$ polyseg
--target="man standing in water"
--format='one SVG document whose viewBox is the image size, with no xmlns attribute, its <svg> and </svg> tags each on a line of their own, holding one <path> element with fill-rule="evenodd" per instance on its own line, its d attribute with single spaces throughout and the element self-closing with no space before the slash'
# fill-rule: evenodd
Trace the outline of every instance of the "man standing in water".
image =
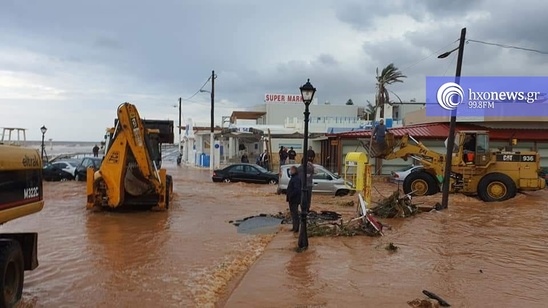
<svg viewBox="0 0 548 308">
<path fill-rule="evenodd" d="M 92 150 L 93 151 L 93 155 L 94 157 L 98 157 L 99 149 L 99 147 L 97 145 L 96 143 Z"/>
<path fill-rule="evenodd" d="M 307 187 L 307 193 L 306 197 L 307 201 L 306 204 L 301 204 L 301 211 L 305 211 L 308 212 L 310 208 L 313 185 L 313 176 L 315 173 L 314 166 L 312 162 L 308 161 L 304 158 L 303 157 L 301 165 L 297 168 L 299 176 L 301 179 L 301 184 L 304 180 L 304 165 L 303 165 L 306 161 L 307 165 L 307 179 L 306 183 Z"/>
<path fill-rule="evenodd" d="M 291 165 L 290 172 L 291 177 L 286 191 L 286 201 L 288 202 L 291 215 L 292 223 L 292 227 L 291 231 L 295 233 L 299 231 L 299 218 L 298 207 L 301 202 L 302 190 L 302 184 L 300 176 L 299 176 L 297 167 Z"/>
</svg>

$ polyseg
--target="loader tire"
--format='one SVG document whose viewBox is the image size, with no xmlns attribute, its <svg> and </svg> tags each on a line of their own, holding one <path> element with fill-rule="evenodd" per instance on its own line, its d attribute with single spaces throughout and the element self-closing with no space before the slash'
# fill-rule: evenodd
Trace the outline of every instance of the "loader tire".
<svg viewBox="0 0 548 308">
<path fill-rule="evenodd" d="M 24 264 L 23 253 L 20 244 L 14 240 L 0 240 L 0 307 L 4 308 L 14 307 L 21 298 L 22 294 L 24 279 Z"/>
<path fill-rule="evenodd" d="M 414 193 L 411 195 L 418 196 L 423 196 L 436 194 L 439 190 L 439 186 L 433 176 L 426 172 L 422 171 L 412 172 L 405 177 L 403 184 L 403 189 L 405 194 Z"/>
<path fill-rule="evenodd" d="M 491 173 L 486 175 L 482 178 L 478 184 L 478 195 L 481 200 L 485 202 L 494 202 L 507 200 L 511 198 L 515 197 L 517 190 L 516 186 L 513 180 L 508 176 L 504 174 L 500 173 Z"/>
<path fill-rule="evenodd" d="M 166 209 L 169 209 L 173 188 L 173 184 L 172 177 L 171 175 L 167 175 L 166 178 L 166 197 L 165 195 L 166 201 Z"/>
</svg>

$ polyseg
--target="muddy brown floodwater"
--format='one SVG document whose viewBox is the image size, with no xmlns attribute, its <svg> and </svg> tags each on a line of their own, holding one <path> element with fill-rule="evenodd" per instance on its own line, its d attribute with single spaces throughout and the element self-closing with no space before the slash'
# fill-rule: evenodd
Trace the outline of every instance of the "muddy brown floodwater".
<svg viewBox="0 0 548 308">
<path fill-rule="evenodd" d="M 296 240 L 284 225 L 274 239 L 272 235 L 241 235 L 228 221 L 262 213 L 275 213 L 286 208 L 283 196 L 276 195 L 274 186 L 233 183 L 211 183 L 210 172 L 172 165 L 167 167 L 174 178 L 175 192 L 171 208 L 167 212 L 96 213 L 85 211 L 85 182 L 44 183 L 46 206 L 40 213 L 7 223 L 0 228 L 1 232 L 39 232 L 39 266 L 34 272 L 27 272 L 22 307 L 303 307 L 307 305 L 321 307 L 405 307 L 407 301 L 422 296 L 421 291 L 427 289 L 441 296 L 455 307 L 548 307 L 548 254 L 546 202 L 548 191 L 520 194 L 514 199 L 501 203 L 485 204 L 475 199 L 452 194 L 449 209 L 442 212 L 424 213 L 412 218 L 382 221 L 393 226 L 384 237 L 311 238 L 309 251 L 295 254 Z M 349 197 L 313 196 L 313 210 L 331 209 L 351 217 L 355 209 L 340 206 L 341 201 L 355 200 L 356 196 Z M 396 189 L 393 184 L 380 183 L 373 195 L 376 200 Z M 439 195 L 415 200 L 430 205 L 440 200 Z M 400 249 L 391 254 L 383 248 L 392 241 Z"/>
</svg>

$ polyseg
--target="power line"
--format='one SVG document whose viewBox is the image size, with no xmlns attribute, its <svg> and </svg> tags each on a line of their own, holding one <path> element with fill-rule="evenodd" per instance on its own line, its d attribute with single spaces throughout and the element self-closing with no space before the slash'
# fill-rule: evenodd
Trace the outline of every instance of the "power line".
<svg viewBox="0 0 548 308">
<path fill-rule="evenodd" d="M 401 69 L 400 71 L 404 71 L 412 67 L 429 58 L 435 55 L 438 55 L 441 51 L 446 49 L 450 46 L 459 41 L 459 39 L 456 39 L 456 40 L 444 46 L 433 52 L 429 55 L 407 66 Z"/>
<path fill-rule="evenodd" d="M 202 91 L 203 89 L 211 79 L 211 75 L 200 88 L 200 89 L 197 90 L 194 94 L 187 98 L 186 98 L 182 100 L 187 101 L 191 99 L 199 93 L 200 93 L 201 89 Z"/>
<path fill-rule="evenodd" d="M 548 52 L 535 49 L 528 48 L 517 46 L 503 44 L 487 42 L 478 40 L 468 39 L 467 42 L 473 42 L 488 45 L 495 46 L 503 48 L 512 49 L 522 50 L 526 51 L 535 52 L 541 54 L 548 55 Z"/>
<path fill-rule="evenodd" d="M 444 77 L 447 73 L 447 72 L 454 62 L 457 57 L 457 55 L 453 55 L 451 58 L 451 60 L 448 64 L 443 74 Z"/>
</svg>

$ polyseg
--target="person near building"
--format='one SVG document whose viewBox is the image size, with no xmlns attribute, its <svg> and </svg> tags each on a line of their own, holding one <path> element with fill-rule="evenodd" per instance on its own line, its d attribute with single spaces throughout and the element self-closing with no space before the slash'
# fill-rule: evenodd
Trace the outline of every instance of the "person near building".
<svg viewBox="0 0 548 308">
<path fill-rule="evenodd" d="M 286 200 L 288 203 L 292 221 L 292 232 L 299 232 L 299 216 L 298 207 L 301 202 L 302 190 L 302 184 L 300 176 L 298 174 L 298 170 L 296 166 L 291 166 L 290 171 L 290 180 L 287 187 L 286 194 Z"/>
<path fill-rule="evenodd" d="M 379 144 L 384 142 L 387 131 L 387 129 L 385 125 L 384 124 L 384 119 L 381 118 L 379 122 L 379 124 L 377 124 L 372 133 L 372 135 L 376 142 L 379 143 Z"/>
<path fill-rule="evenodd" d="M 286 153 L 288 154 L 289 164 L 295 164 L 296 155 L 297 155 L 296 151 L 292 148 L 294 147 L 290 147 L 290 150 Z"/>
<path fill-rule="evenodd" d="M 269 171 L 270 171 L 269 164 L 269 155 L 267 150 L 264 150 L 260 157 L 261 166 Z"/>
<path fill-rule="evenodd" d="M 288 157 L 287 148 L 280 146 L 279 155 L 280 165 L 285 165 Z"/>
<path fill-rule="evenodd" d="M 315 152 L 312 147 L 313 146 L 309 146 L 309 148 L 307 152 L 307 156 L 309 161 L 313 163 L 315 159 L 316 154 L 315 153 Z"/>
<path fill-rule="evenodd" d="M 306 204 L 301 204 L 301 211 L 303 211 L 308 212 L 310 208 L 311 204 L 312 193 L 313 185 L 313 176 L 316 172 L 313 164 L 311 161 L 307 161 L 307 173 L 306 171 L 307 177 L 306 181 L 307 189 L 307 193 L 306 197 L 307 201 Z M 304 167 L 305 159 L 303 158 L 300 165 L 297 170 L 298 170 L 299 177 L 301 178 L 301 183 L 304 182 Z"/>
<path fill-rule="evenodd" d="M 241 157 L 241 162 L 244 163 L 249 163 L 249 159 L 247 154 L 248 153 L 244 152 Z"/>
<path fill-rule="evenodd" d="M 386 146 L 385 137 L 388 130 L 384 124 L 384 119 L 381 118 L 378 125 L 375 127 L 372 133 L 372 136 L 374 140 L 377 145 L 379 151 L 382 152 L 385 150 Z"/>
<path fill-rule="evenodd" d="M 96 143 L 92 150 L 93 154 L 94 157 L 98 157 L 99 152 L 99 148 Z"/>
</svg>

